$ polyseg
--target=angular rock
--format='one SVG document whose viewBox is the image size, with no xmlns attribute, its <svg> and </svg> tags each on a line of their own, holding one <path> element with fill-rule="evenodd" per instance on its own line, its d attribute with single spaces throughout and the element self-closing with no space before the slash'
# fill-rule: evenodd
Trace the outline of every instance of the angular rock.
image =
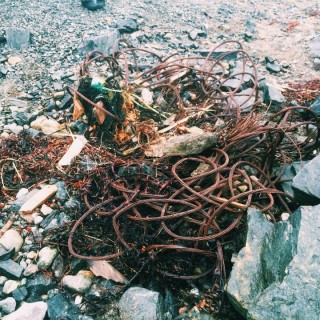
<svg viewBox="0 0 320 320">
<path fill-rule="evenodd" d="M 5 276 L 10 279 L 17 279 L 17 280 L 21 278 L 24 269 L 17 263 L 10 259 L 8 259 L 10 260 L 0 261 L 0 274 Z"/>
<path fill-rule="evenodd" d="M 248 230 L 246 246 L 240 252 L 231 273 L 227 288 L 228 295 L 233 304 L 243 315 L 252 320 L 287 319 L 303 320 L 307 317 L 311 320 L 319 319 L 320 283 L 320 276 L 318 269 L 320 258 L 320 248 L 318 242 L 320 223 L 319 214 L 320 206 L 312 207 L 300 207 L 287 221 L 279 222 L 274 225 L 266 220 L 260 210 L 249 208 L 248 213 Z"/>
<path fill-rule="evenodd" d="M 31 300 L 39 298 L 42 294 L 47 294 L 47 292 L 55 287 L 55 283 L 50 276 L 47 276 L 42 273 L 38 273 L 31 279 L 27 281 L 26 288 L 31 298 Z"/>
<path fill-rule="evenodd" d="M 91 51 L 96 50 L 100 51 L 106 54 L 112 54 L 115 41 L 120 38 L 120 34 L 118 30 L 109 30 L 104 32 L 97 36 L 93 36 L 87 37 L 84 38 L 84 47 L 81 47 L 78 49 L 79 53 L 84 54 L 87 52 Z M 119 50 L 116 46 L 115 51 Z"/>
<path fill-rule="evenodd" d="M 117 27 L 120 33 L 130 33 L 134 32 L 138 30 L 138 26 L 137 22 L 133 19 L 131 18 L 127 18 L 129 19 L 122 19 L 118 22 Z"/>
<path fill-rule="evenodd" d="M 59 279 L 63 276 L 64 272 L 64 262 L 62 257 L 59 253 L 54 260 L 52 264 L 51 268 L 55 277 Z"/>
<path fill-rule="evenodd" d="M 26 288 L 26 287 L 22 286 L 24 287 L 19 287 L 12 292 L 12 295 L 14 299 L 18 302 L 24 301 L 27 296 L 28 296 L 28 292 Z"/>
<path fill-rule="evenodd" d="M 20 250 L 23 244 L 23 239 L 18 231 L 14 230 L 15 229 L 11 229 L 7 231 L 6 231 L 2 237 L 0 239 L 0 243 L 5 249 L 10 251 L 10 250 L 14 249 L 16 253 Z"/>
<path fill-rule="evenodd" d="M 274 86 L 266 83 L 262 85 L 261 88 L 263 92 L 263 102 L 268 105 L 270 104 L 274 106 L 280 107 L 286 102 L 286 98 L 283 95 L 280 90 Z"/>
<path fill-rule="evenodd" d="M 4 285 L 2 291 L 4 293 L 8 295 L 9 294 L 18 288 L 19 284 L 19 282 L 17 281 L 11 280 L 7 280 Z"/>
<path fill-rule="evenodd" d="M 49 319 L 63 319 L 66 313 L 70 306 L 69 303 L 65 297 L 61 294 L 57 294 L 50 298 L 49 298 L 47 302 L 48 306 L 48 315 Z"/>
<path fill-rule="evenodd" d="M 15 116 L 15 121 L 17 124 L 22 126 L 26 124 L 30 124 L 31 122 L 35 120 L 36 117 L 37 116 L 31 113 L 23 112 L 17 112 Z"/>
<path fill-rule="evenodd" d="M 292 196 L 294 196 L 294 192 L 292 188 L 292 181 L 293 179 L 298 173 L 308 162 L 309 161 L 297 161 L 286 165 L 285 170 L 281 178 L 281 180 L 283 180 L 285 181 L 281 183 L 282 190 Z"/>
<path fill-rule="evenodd" d="M 93 11 L 104 8 L 105 4 L 105 0 L 81 0 L 82 5 L 86 8 L 91 11 Z"/>
<path fill-rule="evenodd" d="M 270 61 L 266 63 L 266 68 L 267 70 L 272 72 L 277 73 L 281 71 L 281 66 L 274 62 L 274 61 L 272 62 Z"/>
<path fill-rule="evenodd" d="M 132 287 L 125 292 L 122 296 L 120 300 L 119 305 L 120 315 L 123 320 L 163 320 L 163 302 L 160 293 L 153 291 L 148 290 L 144 288 L 136 287 Z"/>
<path fill-rule="evenodd" d="M 47 118 L 46 116 L 39 116 L 36 120 L 32 121 L 30 125 L 33 129 L 41 131 L 45 134 L 47 135 L 58 136 L 66 132 L 60 124 L 55 120 L 51 118 Z"/>
<path fill-rule="evenodd" d="M 13 247 L 11 250 L 9 250 L 5 249 L 0 243 L 0 261 L 6 260 L 12 258 L 14 256 L 15 250 Z"/>
<path fill-rule="evenodd" d="M 45 302 L 39 301 L 41 302 L 28 303 L 24 303 L 19 309 L 12 313 L 2 318 L 2 320 L 43 320 L 45 317 L 47 310 L 47 305 Z"/>
<path fill-rule="evenodd" d="M 49 268 L 53 262 L 58 253 L 58 250 L 53 248 L 47 247 L 43 247 L 39 252 L 39 259 L 37 265 L 40 270 L 45 270 Z"/>
<path fill-rule="evenodd" d="M 62 278 L 62 285 L 73 291 L 77 292 L 82 293 L 86 292 L 90 287 L 94 276 L 93 276 L 92 272 L 83 270 L 80 270 L 76 276 L 68 275 Z"/>
<path fill-rule="evenodd" d="M 10 297 L 9 297 L 1 301 L 0 302 L 0 309 L 6 314 L 12 313 L 15 310 L 16 306 L 16 302 L 14 298 Z"/>
<path fill-rule="evenodd" d="M 7 45 L 10 49 L 19 50 L 28 48 L 30 40 L 30 34 L 29 30 L 25 28 L 21 28 L 11 27 L 6 30 L 6 33 Z"/>
<path fill-rule="evenodd" d="M 34 264 L 29 264 L 25 270 L 23 274 L 26 277 L 30 276 L 38 272 L 39 270 L 38 266 Z"/>
<path fill-rule="evenodd" d="M 157 157 L 178 155 L 182 156 L 186 155 L 197 154 L 214 145 L 218 142 L 218 135 L 214 133 L 206 133 L 202 130 L 196 127 L 189 128 L 189 133 L 171 137 L 166 139 L 162 137 L 160 142 L 155 144 L 151 144 L 145 152 L 146 155 L 150 157 Z"/>
<path fill-rule="evenodd" d="M 320 185 L 318 179 L 320 172 L 320 155 L 318 155 L 304 166 L 293 179 L 292 186 L 295 195 L 301 203 L 306 205 L 310 204 L 314 205 L 320 203 Z"/>
<path fill-rule="evenodd" d="M 311 110 L 318 116 L 320 116 L 320 95 L 319 95 L 310 106 Z"/>
</svg>

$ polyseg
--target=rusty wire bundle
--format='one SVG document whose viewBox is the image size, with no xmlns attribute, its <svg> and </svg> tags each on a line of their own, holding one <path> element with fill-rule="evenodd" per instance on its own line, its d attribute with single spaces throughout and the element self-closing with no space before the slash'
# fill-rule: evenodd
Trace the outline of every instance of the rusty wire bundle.
<svg viewBox="0 0 320 320">
<path fill-rule="evenodd" d="M 80 193 L 87 209 L 75 222 L 69 233 L 68 245 L 70 253 L 75 257 L 87 260 L 127 260 L 129 254 L 134 270 L 138 272 L 135 261 L 140 259 L 152 263 L 152 269 L 166 276 L 179 279 L 192 280 L 211 275 L 217 280 L 215 289 L 222 291 L 226 273 L 223 256 L 223 243 L 225 236 L 239 227 L 248 207 L 257 206 L 274 222 L 283 211 L 291 212 L 295 205 L 294 199 L 280 190 L 279 185 L 286 164 L 297 159 L 308 159 L 319 146 L 319 120 L 307 107 L 288 107 L 272 115 L 259 113 L 254 110 L 246 113 L 249 100 L 251 109 L 258 104 L 256 70 L 252 61 L 241 47 L 235 51 L 240 57 L 242 72 L 232 73 L 236 68 L 225 65 L 224 59 L 230 52 L 211 59 L 211 55 L 220 47 L 216 46 L 206 57 L 182 57 L 174 55 L 164 59 L 156 55 L 152 55 L 157 61 L 155 66 L 142 70 L 138 62 L 137 52 L 150 52 L 143 49 L 127 48 L 111 57 L 95 52 L 88 56 L 81 68 L 82 83 L 77 90 L 70 88 L 76 99 L 75 104 L 79 100 L 90 123 L 107 131 L 101 132 L 110 135 L 113 145 L 103 146 L 87 145 L 79 158 L 65 171 L 68 187 Z M 226 125 L 219 133 L 220 139 L 218 144 L 200 154 L 181 157 L 175 156 L 155 159 L 146 157 L 143 152 L 149 141 L 130 154 L 123 155 L 118 133 L 125 130 L 129 136 L 139 135 L 139 125 L 152 115 L 161 131 L 162 121 L 170 112 L 176 113 L 175 123 L 182 119 L 184 124 L 201 126 L 211 124 L 211 130 L 216 130 L 213 124 L 218 117 L 226 120 Z M 36 167 L 39 156 L 46 158 L 51 176 L 59 177 L 62 173 L 52 168 L 66 148 L 66 142 L 53 141 L 55 148 L 48 153 L 26 155 L 29 164 Z M 101 90 L 89 90 L 91 85 L 90 66 L 96 61 L 102 65 L 106 61 L 109 78 Z M 147 86 L 159 100 L 161 96 L 165 101 L 163 110 L 157 104 L 151 107 L 139 100 L 139 91 Z M 98 241 L 89 246 L 78 241 L 89 227 Z M 240 85 L 233 90 L 223 84 L 237 76 Z M 0 155 L 0 161 L 17 155 L 7 152 Z M 238 98 L 243 96 L 241 85 L 247 88 L 246 98 L 239 102 Z M 17 169 L 23 171 L 23 156 Z M 171 131 L 178 135 L 177 127 L 169 127 Z M 128 62 L 128 55 L 134 59 L 133 65 Z M 140 108 L 151 112 L 144 115 Z M 104 111 L 105 117 L 101 117 L 99 110 Z M 249 62 L 251 72 L 246 71 Z M 128 134 L 128 123 L 132 130 Z M 125 144 L 131 144 L 130 138 Z M 154 126 L 149 123 L 151 131 Z"/>
</svg>

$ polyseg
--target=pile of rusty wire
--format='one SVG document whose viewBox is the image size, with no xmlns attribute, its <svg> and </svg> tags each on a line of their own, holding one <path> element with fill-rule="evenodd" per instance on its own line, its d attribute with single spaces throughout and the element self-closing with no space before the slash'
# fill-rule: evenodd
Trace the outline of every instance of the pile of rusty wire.
<svg viewBox="0 0 320 320">
<path fill-rule="evenodd" d="M 121 266 L 121 261 L 125 261 L 136 273 L 147 263 L 152 264 L 152 270 L 169 277 L 188 280 L 193 280 L 210 275 L 219 280 L 218 290 L 223 291 L 223 284 L 226 274 L 223 255 L 223 243 L 225 238 L 240 227 L 248 206 L 258 207 L 271 221 L 276 221 L 283 211 L 290 212 L 296 207 L 295 200 L 279 188 L 286 164 L 298 159 L 310 159 L 319 146 L 319 119 L 309 108 L 300 106 L 284 108 L 276 113 L 260 113 L 253 108 L 259 104 L 255 65 L 241 47 L 233 52 L 223 53 L 214 59 L 210 56 L 221 47 L 217 46 L 205 57 L 182 57 L 175 55 L 165 58 L 152 54 L 157 61 L 154 67 L 143 68 L 138 62 L 138 53 L 150 51 L 142 49 L 127 48 L 109 57 L 95 51 L 89 55 L 82 66 L 79 89 L 69 88 L 75 98 L 74 109 L 78 108 L 77 118 L 84 113 L 92 127 L 109 137 L 111 144 L 97 144 L 93 137 L 74 162 L 62 173 L 54 167 L 65 152 L 69 141 L 45 138 L 35 138 L 28 142 L 33 147 L 23 154 L 23 145 L 17 140 L 8 140 L 0 148 L 0 161 L 4 164 L 8 158 L 15 159 L 16 170 L 1 166 L 1 176 L 7 184 L 22 187 L 16 173 L 20 172 L 20 177 L 28 176 L 34 182 L 38 180 L 37 172 L 55 178 L 63 177 L 71 193 L 81 196 L 85 205 L 75 217 L 75 222 L 68 234 L 68 247 L 72 256 L 86 260 L 109 260 Z M 122 152 L 131 142 L 140 124 L 153 115 L 154 127 L 161 128 L 163 121 L 171 113 L 175 114 L 174 122 L 178 124 L 203 126 L 211 123 L 211 130 L 217 130 L 213 124 L 219 117 L 225 121 L 225 126 L 219 130 L 219 143 L 200 154 L 157 158 L 146 158 L 143 148 L 136 148 L 131 154 Z M 106 61 L 108 67 L 103 69 L 107 77 L 104 82 L 94 82 L 89 69 L 96 62 L 96 68 L 103 68 Z M 144 102 L 139 94 L 142 88 L 148 88 L 155 96 L 154 102 L 163 98 L 163 103 L 158 102 L 151 106 Z M 232 62 L 226 64 L 224 59 L 235 51 L 243 71 L 233 73 Z M 238 86 L 231 90 L 226 81 L 238 78 Z M 6 170 L 12 174 L 12 181 L 4 178 Z M 169 125 L 171 131 L 179 135 L 177 127 Z M 239 100 L 246 86 L 246 97 Z M 247 113 L 248 101 L 252 101 L 250 107 L 251 111 Z M 148 143 L 152 142 L 151 133 L 147 138 Z M 119 133 L 130 137 L 121 139 Z M 128 55 L 135 61 L 129 64 Z M 249 62 L 250 72 L 246 71 Z M 11 142 L 12 150 L 7 149 Z"/>
</svg>

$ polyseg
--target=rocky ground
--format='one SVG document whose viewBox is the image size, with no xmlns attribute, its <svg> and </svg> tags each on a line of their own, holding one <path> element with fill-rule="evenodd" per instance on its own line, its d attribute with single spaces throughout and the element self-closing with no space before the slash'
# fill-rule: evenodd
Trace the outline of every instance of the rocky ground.
<svg viewBox="0 0 320 320">
<path fill-rule="evenodd" d="M 294 83 L 320 78 L 320 6 L 307 1 L 273 1 L 269 3 L 261 1 L 226 1 L 222 2 L 202 0 L 194 1 L 177 0 L 173 2 L 164 0 L 108 1 L 104 9 L 92 12 L 82 7 L 79 0 L 17 1 L 2 0 L 0 19 L 0 135 L 3 140 L 8 138 L 12 133 L 17 134 L 29 128 L 33 121 L 45 116 L 63 123 L 70 118 L 71 113 L 69 108 L 71 101 L 66 91 L 66 85 L 76 86 L 79 74 L 79 65 L 83 61 L 86 50 L 90 50 L 90 40 L 97 44 L 97 37 L 104 35 L 102 47 L 111 51 L 113 40 L 120 35 L 133 45 L 157 51 L 161 56 L 176 52 L 186 55 L 205 53 L 214 45 L 224 40 L 238 40 L 257 65 L 260 79 L 264 78 L 276 88 L 287 88 L 290 81 Z M 43 205 L 30 224 L 17 220 L 11 229 L 4 234 L 0 241 L 0 279 L 1 293 L 0 310 L 2 317 L 18 309 L 17 314 L 5 317 L 5 319 L 97 319 L 118 319 L 118 308 L 108 307 L 104 316 L 95 316 L 94 306 L 106 290 L 113 291 L 108 280 L 97 279 L 81 261 L 76 259 L 67 269 L 63 253 L 58 251 L 57 246 L 47 244 L 40 247 L 36 237 L 42 238 L 42 232 L 69 222 L 68 210 L 72 211 L 78 204 L 70 199 L 63 181 L 48 181 L 57 187 L 59 195 L 57 199 L 63 201 L 65 212 L 55 212 L 54 208 Z M 1 226 L 8 220 L 7 213 L 19 209 L 24 202 L 27 190 L 21 189 L 9 205 L 1 203 Z M 146 310 L 152 310 L 159 293 L 152 291 L 142 292 Z M 130 291 L 120 304 L 121 313 L 126 317 L 126 306 L 130 306 Z M 11 27 L 22 28 L 14 31 L 13 38 L 19 38 L 18 43 L 12 43 L 6 30 Z M 282 95 L 277 91 L 274 97 L 281 104 Z M 227 319 L 232 319 L 234 312 L 230 310 L 230 315 L 223 315 Z M 169 293 L 165 298 L 168 307 L 171 298 Z M 166 315 L 170 320 L 177 310 Z M 24 300 L 31 304 L 19 307 Z M 201 315 L 201 319 L 212 319 L 207 315 Z M 195 314 L 193 319 L 200 319 L 200 314 Z M 50 122 L 48 126 L 55 126 L 57 122 Z M 186 314 L 176 319 L 189 318 Z"/>
</svg>

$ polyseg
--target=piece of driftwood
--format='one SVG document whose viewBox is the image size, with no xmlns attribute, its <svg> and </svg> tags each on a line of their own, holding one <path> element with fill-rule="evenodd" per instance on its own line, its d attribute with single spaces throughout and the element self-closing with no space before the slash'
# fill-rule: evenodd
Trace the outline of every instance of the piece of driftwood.
<svg viewBox="0 0 320 320">
<path fill-rule="evenodd" d="M 32 213 L 35 209 L 41 205 L 48 199 L 57 192 L 58 188 L 54 185 L 46 185 L 35 194 L 22 205 L 19 211 L 21 213 Z"/>
<path fill-rule="evenodd" d="M 80 154 L 81 151 L 87 142 L 87 139 L 83 136 L 77 136 L 67 151 L 64 155 L 60 160 L 58 164 L 59 167 L 63 166 L 70 165 L 72 161 L 76 156 Z"/>
</svg>

